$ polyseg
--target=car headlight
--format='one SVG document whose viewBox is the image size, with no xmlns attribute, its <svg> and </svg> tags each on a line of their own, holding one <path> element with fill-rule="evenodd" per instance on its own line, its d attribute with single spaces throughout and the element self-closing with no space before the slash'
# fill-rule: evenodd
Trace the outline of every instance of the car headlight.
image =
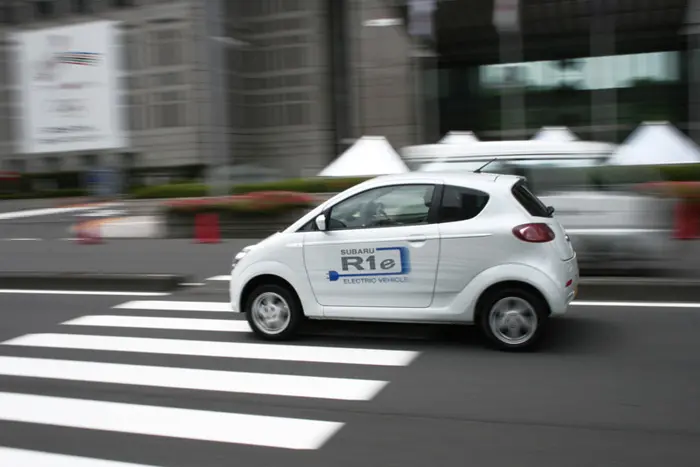
<svg viewBox="0 0 700 467">
<path fill-rule="evenodd" d="M 252 247 L 253 246 L 248 246 L 244 248 L 233 257 L 231 269 L 233 270 L 240 261 L 241 259 L 245 257 Z"/>
</svg>

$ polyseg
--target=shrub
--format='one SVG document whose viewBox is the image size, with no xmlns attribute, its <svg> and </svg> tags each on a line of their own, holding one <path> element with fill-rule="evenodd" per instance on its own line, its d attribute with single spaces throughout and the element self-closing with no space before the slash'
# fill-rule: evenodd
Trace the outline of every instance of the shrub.
<svg viewBox="0 0 700 467">
<path fill-rule="evenodd" d="M 86 189 L 60 189 L 58 190 L 44 191 L 26 192 L 6 193 L 4 194 L 0 193 L 0 200 L 25 199 L 34 199 L 57 198 L 83 197 L 90 196 Z"/>
<path fill-rule="evenodd" d="M 212 213 L 244 216 L 248 217 L 274 215 L 300 208 L 309 208 L 314 206 L 316 201 L 314 197 L 304 193 L 288 192 L 259 192 L 254 194 L 202 199 L 178 200 L 165 203 L 165 211 L 169 214 L 189 214 Z"/>
<path fill-rule="evenodd" d="M 340 192 L 370 178 L 310 178 L 308 179 L 291 179 L 271 182 L 237 185 L 228 190 L 233 195 L 260 192 L 330 193 Z M 172 183 L 163 185 L 135 188 L 131 193 L 131 197 L 135 199 L 183 198 L 207 197 L 209 191 L 207 185 L 203 183 Z"/>
<path fill-rule="evenodd" d="M 231 191 L 232 194 L 240 194 L 264 191 L 286 191 L 310 193 L 333 193 L 340 192 L 374 177 L 330 178 L 314 177 L 303 179 L 291 179 L 272 182 L 268 182 L 253 184 L 244 184 L 233 187 Z"/>
<path fill-rule="evenodd" d="M 200 183 L 176 183 L 174 184 L 169 184 L 137 188 L 132 191 L 131 197 L 137 199 L 179 198 L 187 198 L 206 197 L 208 193 L 208 189 L 207 185 Z"/>
</svg>

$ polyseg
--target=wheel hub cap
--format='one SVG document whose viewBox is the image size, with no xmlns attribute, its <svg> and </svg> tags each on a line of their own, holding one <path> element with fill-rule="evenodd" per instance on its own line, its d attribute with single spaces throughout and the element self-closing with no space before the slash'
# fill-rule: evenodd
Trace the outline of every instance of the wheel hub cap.
<svg viewBox="0 0 700 467">
<path fill-rule="evenodd" d="M 492 332 L 497 339 L 506 344 L 515 345 L 527 342 L 535 334 L 538 324 L 537 314 L 531 304 L 525 300 L 519 297 L 507 297 L 498 301 L 492 308 L 489 315 L 489 325 Z"/>
<path fill-rule="evenodd" d="M 289 324 L 291 317 L 291 313 L 287 302 L 278 294 L 271 292 L 266 292 L 256 298 L 250 311 L 255 324 L 259 329 L 268 334 L 277 334 L 283 332 Z"/>
</svg>

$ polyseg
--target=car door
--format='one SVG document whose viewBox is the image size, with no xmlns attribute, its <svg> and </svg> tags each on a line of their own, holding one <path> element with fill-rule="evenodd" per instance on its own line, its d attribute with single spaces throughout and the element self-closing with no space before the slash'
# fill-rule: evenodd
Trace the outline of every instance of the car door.
<svg viewBox="0 0 700 467">
<path fill-rule="evenodd" d="M 435 289 L 435 303 L 443 303 L 450 300 L 459 293 L 480 273 L 501 261 L 502 252 L 493 243 L 493 222 L 480 216 L 489 202 L 490 196 L 482 191 L 460 186 L 444 185 L 437 217 L 441 241 L 440 266 Z"/>
<path fill-rule="evenodd" d="M 368 307 L 427 308 L 432 301 L 440 248 L 438 227 L 434 220 L 433 200 L 439 195 L 438 185 L 424 184 L 405 184 L 372 188 L 339 202 L 327 211 L 327 230 L 307 232 L 304 239 L 304 259 L 308 277 L 317 301 L 323 306 L 338 307 Z"/>
</svg>

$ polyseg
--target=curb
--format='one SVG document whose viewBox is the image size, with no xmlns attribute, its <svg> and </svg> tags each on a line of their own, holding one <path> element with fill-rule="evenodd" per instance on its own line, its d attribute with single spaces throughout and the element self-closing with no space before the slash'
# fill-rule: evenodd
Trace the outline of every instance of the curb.
<svg viewBox="0 0 700 467">
<path fill-rule="evenodd" d="M 579 290 L 576 300 L 585 301 L 643 301 L 666 302 L 700 302 L 700 280 L 675 278 L 631 278 L 609 277 L 582 277 L 579 281 Z"/>
<path fill-rule="evenodd" d="M 162 227 L 162 223 L 157 221 L 152 220 L 152 216 L 120 216 L 79 222 L 70 228 L 70 233 L 77 237 L 86 236 L 103 240 L 112 239 L 158 239 L 163 238 Z"/>
<path fill-rule="evenodd" d="M 101 238 L 102 226 L 125 218 L 126 217 L 114 217 L 110 218 L 94 219 L 92 220 L 82 221 L 74 225 L 70 229 L 71 233 L 78 235 L 82 232 L 93 233 L 99 232 L 97 236 Z"/>
<path fill-rule="evenodd" d="M 51 290 L 109 291 L 114 292 L 172 292 L 188 281 L 188 276 L 168 274 L 112 274 L 90 273 L 27 273 L 0 273 L 0 289 Z"/>
</svg>

